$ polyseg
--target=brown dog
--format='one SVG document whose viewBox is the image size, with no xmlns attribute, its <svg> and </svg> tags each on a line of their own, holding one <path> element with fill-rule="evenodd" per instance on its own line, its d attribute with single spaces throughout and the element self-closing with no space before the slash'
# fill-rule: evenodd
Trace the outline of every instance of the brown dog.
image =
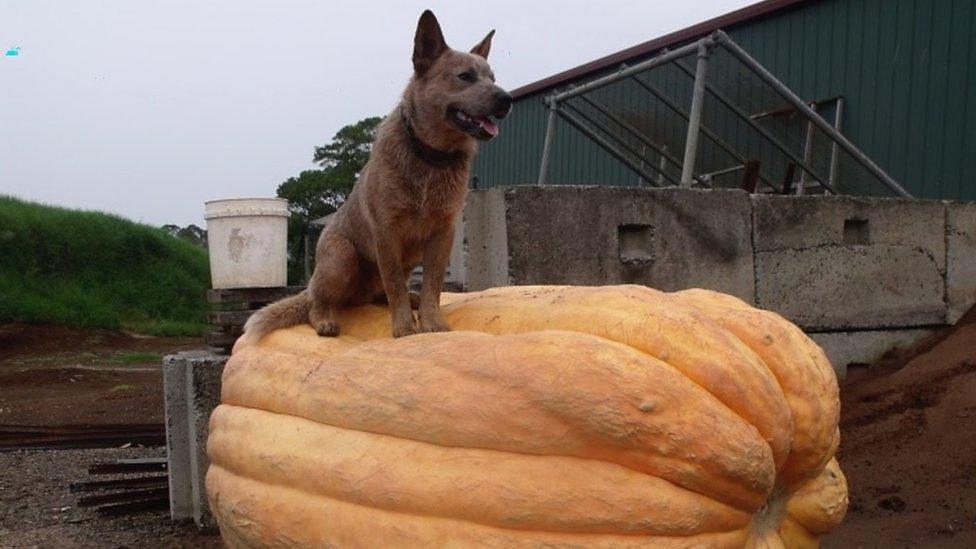
<svg viewBox="0 0 976 549">
<path fill-rule="evenodd" d="M 245 328 L 245 337 L 252 341 L 273 330 L 309 321 L 322 336 L 336 336 L 340 329 L 334 313 L 341 307 L 371 302 L 384 292 L 392 314 L 392 336 L 450 330 L 440 311 L 440 294 L 453 240 L 455 221 L 464 204 L 471 161 L 476 150 L 476 140 L 488 141 L 499 132 L 490 117 L 503 118 L 510 110 L 513 97 L 494 83 L 494 76 L 487 60 L 494 30 L 468 53 L 449 49 L 434 14 L 425 10 L 418 23 L 412 60 L 414 71 L 399 104 L 381 124 L 368 161 L 351 194 L 320 237 L 316 250 L 317 266 L 306 291 L 265 307 L 250 317 Z M 417 325 L 414 318 L 407 283 L 410 272 L 421 263 L 424 267 Z"/>
</svg>

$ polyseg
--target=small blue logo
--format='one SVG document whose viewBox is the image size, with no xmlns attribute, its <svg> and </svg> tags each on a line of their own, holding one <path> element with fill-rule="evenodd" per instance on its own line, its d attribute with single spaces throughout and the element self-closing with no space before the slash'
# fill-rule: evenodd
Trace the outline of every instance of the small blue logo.
<svg viewBox="0 0 976 549">
<path fill-rule="evenodd" d="M 21 48 L 19 46 L 15 46 L 6 50 L 5 55 L 6 56 L 10 57 L 19 56 Z"/>
</svg>

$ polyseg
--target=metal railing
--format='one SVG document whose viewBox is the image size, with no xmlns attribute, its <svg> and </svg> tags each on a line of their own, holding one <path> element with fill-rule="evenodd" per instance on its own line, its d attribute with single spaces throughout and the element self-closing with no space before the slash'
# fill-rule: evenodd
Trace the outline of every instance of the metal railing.
<svg viewBox="0 0 976 549">
<path fill-rule="evenodd" d="M 572 88 L 554 93 L 544 99 L 549 112 L 537 183 L 541 185 L 548 183 L 557 120 L 562 119 L 650 184 L 659 185 L 666 181 L 683 187 L 710 186 L 713 176 L 742 170 L 753 175 L 767 187 L 776 190 L 776 186 L 757 166 L 747 167 L 751 162 L 731 144 L 702 123 L 706 96 L 714 99 L 771 145 L 802 171 L 795 191 L 803 195 L 814 181 L 827 192 L 838 194 L 837 175 L 839 154 L 842 150 L 893 193 L 903 198 L 913 198 L 910 193 L 840 132 L 843 98 L 837 98 L 834 120 L 830 122 L 777 78 L 730 38 L 724 31 L 719 30 L 709 36 L 672 50 L 665 50 L 652 58 L 631 66 L 623 65 L 615 72 Z M 707 80 L 709 61 L 715 48 L 722 48 L 767 85 L 807 121 L 803 155 L 797 153 Z M 688 123 L 682 160 L 667 152 L 667 147 L 656 143 L 633 125 L 587 94 L 628 78 Z M 687 112 L 654 86 L 640 77 L 641 73 L 666 65 L 673 66 L 693 80 L 691 104 Z M 735 160 L 739 165 L 706 173 L 696 172 L 701 135 Z M 645 161 L 644 154 L 614 132 L 612 128 L 568 101 L 578 97 L 591 109 L 640 142 L 643 150 L 650 149 L 659 155 L 660 163 Z M 824 175 L 812 163 L 813 136 L 816 129 L 825 134 L 831 142 L 828 174 Z M 669 164 L 680 170 L 680 180 L 668 174 L 665 168 Z M 694 68 L 687 67 L 681 60 L 693 56 L 697 59 Z"/>
</svg>

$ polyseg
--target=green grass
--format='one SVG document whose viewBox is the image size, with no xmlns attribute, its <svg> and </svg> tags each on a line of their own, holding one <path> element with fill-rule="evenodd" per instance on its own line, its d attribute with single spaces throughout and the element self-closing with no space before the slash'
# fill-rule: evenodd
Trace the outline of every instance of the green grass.
<svg viewBox="0 0 976 549">
<path fill-rule="evenodd" d="M 18 321 L 133 330 L 154 335 L 198 335 L 205 329 L 205 292 L 209 283 L 208 261 L 205 251 L 184 242 L 159 229 L 104 213 L 64 209 L 0 196 L 0 321 Z"/>
</svg>

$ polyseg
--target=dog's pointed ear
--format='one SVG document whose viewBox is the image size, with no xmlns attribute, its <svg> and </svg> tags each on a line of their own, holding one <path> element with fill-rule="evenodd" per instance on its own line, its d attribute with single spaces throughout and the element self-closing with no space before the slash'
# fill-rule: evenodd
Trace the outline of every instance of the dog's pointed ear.
<svg viewBox="0 0 976 549">
<path fill-rule="evenodd" d="M 416 32 L 414 50 L 412 58 L 415 72 L 420 75 L 424 74 L 443 53 L 448 49 L 439 24 L 433 13 L 429 10 L 425 10 L 420 17 Z"/>
<path fill-rule="evenodd" d="M 495 32 L 495 30 L 491 30 L 482 41 L 477 44 L 470 51 L 470 53 L 477 55 L 487 60 L 490 51 L 492 39 Z"/>
</svg>

